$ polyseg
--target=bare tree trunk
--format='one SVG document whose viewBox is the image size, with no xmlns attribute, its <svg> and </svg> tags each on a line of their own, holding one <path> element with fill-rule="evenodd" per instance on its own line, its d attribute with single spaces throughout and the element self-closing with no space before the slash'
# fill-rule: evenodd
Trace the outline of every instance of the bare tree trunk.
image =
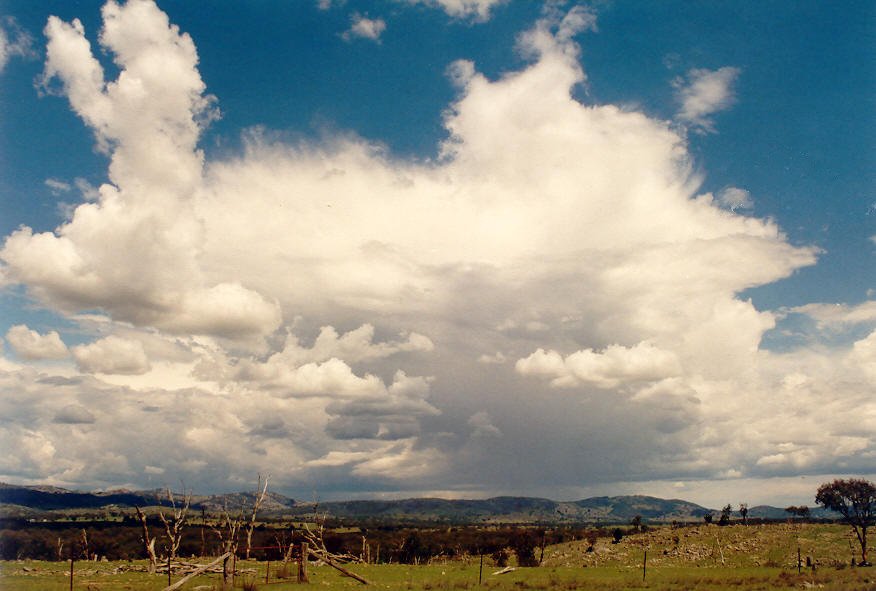
<svg viewBox="0 0 876 591">
<path fill-rule="evenodd" d="M 201 538 L 201 546 L 200 555 L 203 556 L 206 554 L 206 537 L 205 533 L 206 523 L 206 511 L 204 507 L 202 507 L 201 512 L 202 521 L 200 530 Z"/>
<path fill-rule="evenodd" d="M 89 548 L 88 538 L 86 530 L 83 528 L 81 531 L 82 544 L 83 550 L 83 558 L 87 561 L 91 559 Z"/>
<path fill-rule="evenodd" d="M 266 496 L 269 476 L 266 476 L 264 480 L 264 485 L 262 488 L 262 479 L 259 473 L 257 487 L 250 521 L 247 525 L 246 536 L 245 559 L 249 560 L 252 544 L 252 534 L 254 529 L 258 511 Z"/>
<path fill-rule="evenodd" d="M 142 527 L 142 540 L 148 557 L 150 562 L 149 567 L 149 573 L 154 575 L 157 565 L 157 558 L 155 552 L 155 540 L 150 538 L 146 518 L 139 507 L 135 507 L 136 513 Z"/>
</svg>

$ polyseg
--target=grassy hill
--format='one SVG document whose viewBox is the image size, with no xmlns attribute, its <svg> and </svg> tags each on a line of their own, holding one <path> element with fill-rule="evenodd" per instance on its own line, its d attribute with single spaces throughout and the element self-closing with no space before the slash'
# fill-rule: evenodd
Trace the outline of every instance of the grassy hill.
<svg viewBox="0 0 876 591">
<path fill-rule="evenodd" d="M 853 555 L 859 558 L 859 546 L 855 540 L 850 546 L 850 527 L 836 524 L 770 523 L 744 526 L 740 524 L 723 527 L 715 525 L 652 528 L 646 532 L 626 536 L 618 544 L 613 544 L 610 538 L 599 538 L 590 550 L 588 541 L 576 541 L 548 547 L 545 554 L 544 566 L 615 567 L 641 565 L 646 549 L 648 553 L 648 565 L 655 567 L 725 567 L 740 568 L 769 567 L 796 569 L 798 547 L 804 565 L 807 557 L 818 567 L 843 567 L 849 564 Z"/>
</svg>

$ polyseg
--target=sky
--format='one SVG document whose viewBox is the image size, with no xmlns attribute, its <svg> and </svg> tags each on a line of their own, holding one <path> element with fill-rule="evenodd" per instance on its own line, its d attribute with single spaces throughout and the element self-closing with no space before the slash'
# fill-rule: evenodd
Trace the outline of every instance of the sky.
<svg viewBox="0 0 876 591">
<path fill-rule="evenodd" d="M 849 0 L 841 10 L 825 2 L 533 2 L 518 0 L 220 0 L 206 4 L 175 0 L 1 0 L 0 5 L 0 443 L 0 481 L 88 489 L 187 487 L 201 493 L 249 490 L 267 473 L 273 490 L 302 499 L 539 496 L 562 500 L 637 492 L 720 507 L 727 503 L 813 504 L 817 485 L 834 478 L 876 476 L 876 122 L 874 118 L 876 5 Z"/>
</svg>

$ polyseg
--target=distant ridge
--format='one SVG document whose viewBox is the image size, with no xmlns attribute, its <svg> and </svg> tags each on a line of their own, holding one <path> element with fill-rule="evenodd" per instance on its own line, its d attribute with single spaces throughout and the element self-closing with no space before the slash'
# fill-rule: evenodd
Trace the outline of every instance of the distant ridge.
<svg viewBox="0 0 876 591">
<path fill-rule="evenodd" d="M 704 515 L 719 512 L 681 499 L 664 499 L 641 495 L 594 497 L 577 501 L 563 502 L 542 498 L 503 496 L 478 500 L 419 498 L 396 500 L 361 500 L 303 503 L 277 493 L 269 493 L 259 513 L 266 518 L 305 518 L 316 510 L 336 520 L 349 522 L 495 524 L 506 523 L 535 524 L 607 523 L 628 523 L 636 516 L 641 516 L 644 522 L 659 523 L 701 521 Z M 55 487 L 35 486 L 20 486 L 0 483 L 0 516 L 11 515 L 24 516 L 47 511 L 60 512 L 157 506 L 168 504 L 162 489 L 143 491 L 78 492 Z M 193 495 L 191 507 L 193 511 L 215 512 L 224 509 L 233 510 L 252 506 L 253 492 L 218 495 Z M 750 509 L 748 518 L 783 519 L 789 516 L 783 509 L 767 506 L 757 506 Z M 815 507 L 812 511 L 812 517 L 834 517 Z"/>
</svg>

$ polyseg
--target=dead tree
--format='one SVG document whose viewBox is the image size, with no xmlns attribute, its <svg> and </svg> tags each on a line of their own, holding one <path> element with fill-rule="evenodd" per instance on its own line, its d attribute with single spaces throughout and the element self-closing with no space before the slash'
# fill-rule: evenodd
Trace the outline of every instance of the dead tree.
<svg viewBox="0 0 876 591">
<path fill-rule="evenodd" d="M 176 500 L 170 487 L 167 488 L 167 497 L 172 509 L 172 514 L 168 519 L 165 515 L 163 510 L 159 504 L 159 517 L 164 526 L 167 541 L 168 557 L 171 559 L 176 558 L 182 538 L 183 528 L 186 522 L 191 500 L 191 491 L 186 492 L 183 484 L 183 498 L 181 506 L 177 506 Z"/>
<path fill-rule="evenodd" d="M 252 508 L 251 518 L 247 524 L 246 531 L 245 560 L 250 558 L 252 536 L 256 521 L 258 511 L 266 496 L 269 476 L 265 476 L 263 487 L 260 473 L 258 477 L 258 482 Z"/>
<path fill-rule="evenodd" d="M 135 506 L 135 510 L 142 527 L 142 535 L 141 539 L 145 549 L 149 562 L 149 573 L 153 575 L 156 571 L 157 563 L 157 558 L 155 552 L 155 539 L 150 537 L 146 517 L 139 507 Z"/>
<path fill-rule="evenodd" d="M 233 572 L 229 573 L 228 566 L 228 562 L 230 558 L 236 555 L 239 543 L 239 534 L 241 525 L 243 521 L 243 515 L 242 510 L 236 515 L 233 518 L 227 509 L 227 502 L 223 506 L 222 514 L 219 521 L 216 526 L 210 526 L 219 539 L 225 557 L 223 561 L 223 588 L 229 588 L 233 583 Z"/>
<path fill-rule="evenodd" d="M 313 530 L 308 523 L 304 523 L 304 529 L 300 532 L 309 545 L 311 554 L 334 567 L 336 563 L 351 563 L 362 562 L 364 558 L 349 554 L 340 554 L 330 552 L 325 545 L 324 538 L 325 525 L 328 517 L 328 513 L 318 514 L 318 504 L 314 506 L 315 526 Z"/>
<path fill-rule="evenodd" d="M 81 538 L 82 556 L 85 561 L 91 560 L 91 556 L 89 546 L 87 531 L 83 528 L 81 531 Z"/>
</svg>

